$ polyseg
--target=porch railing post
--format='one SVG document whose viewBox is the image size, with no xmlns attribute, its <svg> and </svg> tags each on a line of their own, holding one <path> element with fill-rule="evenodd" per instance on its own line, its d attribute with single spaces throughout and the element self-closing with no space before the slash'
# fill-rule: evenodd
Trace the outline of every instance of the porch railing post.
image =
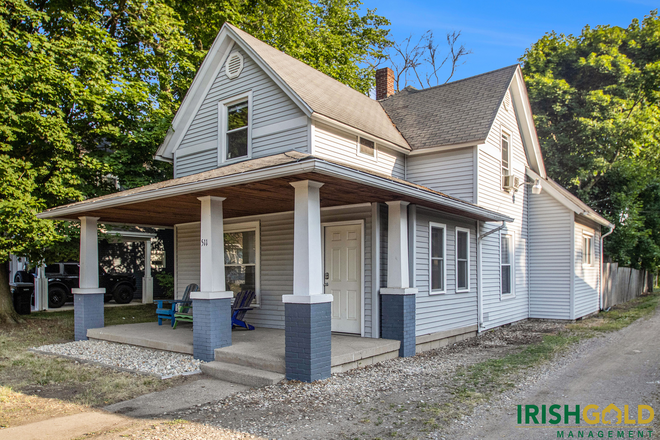
<svg viewBox="0 0 660 440">
<path fill-rule="evenodd" d="M 332 295 L 325 295 L 323 287 L 324 280 L 322 258 L 320 205 L 320 189 L 323 183 L 306 180 L 290 183 L 295 189 L 294 224 L 294 242 L 293 295 L 283 295 L 285 306 L 285 341 L 286 375 L 287 379 L 309 382 L 327 378 L 331 373 L 331 309 Z"/>
<path fill-rule="evenodd" d="M 380 288 L 381 298 L 381 338 L 398 340 L 402 343 L 398 354 L 403 357 L 414 356 L 416 351 L 415 323 L 416 319 L 416 297 L 417 289 L 410 287 L 408 252 L 408 202 L 402 201 L 386 202 L 388 206 L 388 221 L 387 288 Z"/>
<path fill-rule="evenodd" d="M 80 235 L 80 259 L 79 288 L 71 289 L 74 296 L 74 334 L 75 340 L 87 340 L 87 329 L 98 328 L 104 327 L 104 298 L 105 288 L 99 288 L 98 236 L 97 229 L 98 217 L 80 217 L 81 222 Z"/>
<path fill-rule="evenodd" d="M 201 202 L 200 274 L 200 292 L 191 292 L 191 298 L 193 305 L 193 354 L 195 358 L 207 361 L 215 361 L 215 349 L 232 345 L 231 330 L 231 301 L 233 297 L 233 291 L 226 291 L 224 261 L 223 212 L 222 202 L 226 199 L 221 197 L 204 196 L 198 198 Z"/>
</svg>

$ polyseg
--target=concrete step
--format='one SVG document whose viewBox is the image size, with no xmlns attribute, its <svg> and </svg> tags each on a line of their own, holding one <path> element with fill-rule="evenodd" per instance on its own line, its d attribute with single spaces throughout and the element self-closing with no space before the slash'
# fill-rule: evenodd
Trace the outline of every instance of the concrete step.
<svg viewBox="0 0 660 440">
<path fill-rule="evenodd" d="M 284 355 L 284 348 L 282 347 L 281 353 L 273 353 L 262 351 L 255 353 L 250 353 L 237 344 L 232 346 L 214 350 L 215 360 L 220 362 L 267 371 L 275 373 L 285 374 L 286 370 Z"/>
<path fill-rule="evenodd" d="M 252 387 L 260 387 L 275 384 L 285 379 L 285 375 L 283 374 L 258 369 L 219 361 L 208 362 L 201 365 L 201 370 L 205 373 L 216 378 L 229 382 L 245 385 Z"/>
</svg>

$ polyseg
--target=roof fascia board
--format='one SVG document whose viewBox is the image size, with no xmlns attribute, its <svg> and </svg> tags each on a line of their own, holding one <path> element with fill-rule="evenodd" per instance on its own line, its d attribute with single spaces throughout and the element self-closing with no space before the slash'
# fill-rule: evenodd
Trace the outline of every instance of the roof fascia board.
<svg viewBox="0 0 660 440">
<path fill-rule="evenodd" d="M 381 138 L 356 128 L 315 112 L 311 115 L 312 120 L 320 122 L 341 130 L 350 132 L 352 134 L 374 140 L 379 144 L 400 152 L 406 154 L 410 154 L 412 150 L 403 147 Z"/>
<path fill-rule="evenodd" d="M 83 213 L 88 211 L 132 204 L 175 196 L 249 183 L 256 181 L 312 172 L 315 172 L 388 190 L 459 210 L 473 215 L 498 221 L 514 221 L 510 217 L 464 202 L 428 192 L 399 182 L 317 159 L 313 158 L 305 161 L 290 163 L 228 176 L 222 176 L 202 181 L 183 184 L 167 188 L 156 188 L 146 191 L 112 198 L 90 203 L 84 203 L 57 208 L 37 214 L 37 218 L 48 219 L 61 218 L 65 216 Z"/>
<path fill-rule="evenodd" d="M 163 143 L 156 153 L 156 158 L 161 158 L 167 161 L 173 159 L 174 151 L 178 148 L 194 118 L 213 84 L 235 41 L 227 38 L 228 33 L 223 25 L 223 27 L 216 38 L 205 58 L 173 119 L 170 129 Z M 223 57 L 217 57 L 220 52 Z"/>
<path fill-rule="evenodd" d="M 516 112 L 518 123 L 521 128 L 521 133 L 527 153 L 532 169 L 545 179 L 547 175 L 544 165 L 538 137 L 534 123 L 531 110 L 531 106 L 520 67 L 518 66 L 514 75 L 512 82 L 509 87 L 511 91 L 515 106 L 521 110 L 521 113 Z"/>
<path fill-rule="evenodd" d="M 411 156 L 415 155 L 419 155 L 428 154 L 436 152 L 440 152 L 457 149 L 469 147 L 474 147 L 485 143 L 486 139 L 482 139 L 484 140 L 479 140 L 455 144 L 440 146 L 418 149 L 411 151 L 410 154 Z"/>
<path fill-rule="evenodd" d="M 272 80 L 286 93 L 288 97 L 294 101 L 305 114 L 306 116 L 311 117 L 313 112 L 312 108 L 299 96 L 291 88 L 257 53 L 252 47 L 248 44 L 229 26 L 223 24 L 223 29 L 230 33 L 236 44 L 240 46 L 244 51 L 248 53 L 256 64 L 265 71 Z"/>
</svg>

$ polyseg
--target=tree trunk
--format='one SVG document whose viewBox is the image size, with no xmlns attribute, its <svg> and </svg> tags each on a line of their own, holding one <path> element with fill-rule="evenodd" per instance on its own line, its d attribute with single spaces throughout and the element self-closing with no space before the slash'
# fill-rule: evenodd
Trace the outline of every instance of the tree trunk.
<svg viewBox="0 0 660 440">
<path fill-rule="evenodd" d="M 23 322 L 23 320 L 14 309 L 9 283 L 9 275 L 7 262 L 0 263 L 0 323 L 7 323 L 14 324 Z"/>
</svg>

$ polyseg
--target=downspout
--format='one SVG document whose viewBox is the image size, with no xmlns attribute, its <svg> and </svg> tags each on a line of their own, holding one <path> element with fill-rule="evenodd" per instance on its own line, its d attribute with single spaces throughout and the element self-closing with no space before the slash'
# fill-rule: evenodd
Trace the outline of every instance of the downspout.
<svg viewBox="0 0 660 440">
<path fill-rule="evenodd" d="M 616 226 L 612 225 L 609 232 L 601 236 L 600 243 L 600 269 L 599 273 L 600 277 L 599 281 L 600 281 L 599 285 L 600 289 L 599 296 L 599 310 L 602 310 L 604 289 L 603 282 L 603 275 L 604 253 L 603 249 L 604 243 L 604 238 L 608 236 L 614 232 Z"/>
<path fill-rule="evenodd" d="M 483 302 L 482 279 L 482 248 L 481 250 L 482 239 L 492 234 L 500 231 L 506 227 L 506 221 L 502 221 L 502 225 L 496 228 L 478 236 L 477 241 L 478 265 L 478 332 L 481 332 L 483 325 Z M 479 226 L 479 222 L 477 222 L 477 226 Z"/>
</svg>

